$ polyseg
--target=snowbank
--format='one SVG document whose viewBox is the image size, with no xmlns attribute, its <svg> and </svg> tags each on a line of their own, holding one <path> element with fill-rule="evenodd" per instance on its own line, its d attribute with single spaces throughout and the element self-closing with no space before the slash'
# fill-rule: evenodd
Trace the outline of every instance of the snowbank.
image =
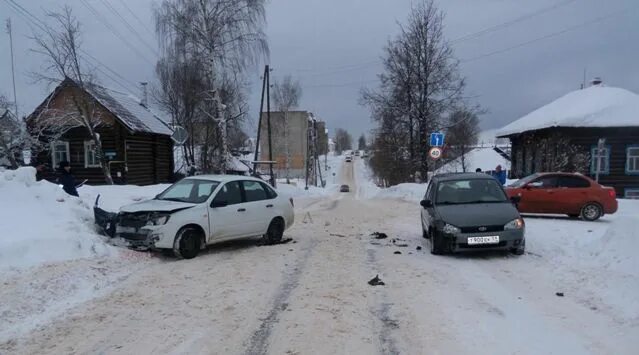
<svg viewBox="0 0 639 355">
<path fill-rule="evenodd" d="M 115 248 L 108 245 L 95 233 L 91 205 L 82 200 L 68 195 L 57 185 L 44 181 L 36 182 L 36 169 L 29 167 L 0 172 L 0 243 L 0 269 L 29 267 L 41 264 L 74 259 L 111 255 L 117 252 Z"/>
<path fill-rule="evenodd" d="M 375 198 L 391 198 L 398 199 L 410 202 L 418 202 L 422 200 L 425 194 L 427 184 L 405 183 L 397 185 L 393 186 L 384 189 L 380 189 L 375 196 Z"/>
<path fill-rule="evenodd" d="M 99 206 L 103 209 L 110 211 L 117 212 L 122 206 L 145 200 L 151 199 L 155 196 L 163 191 L 171 185 L 169 184 L 160 184 L 156 185 L 143 186 L 129 185 L 118 185 L 90 186 L 86 185 L 82 187 L 78 191 L 81 199 L 90 206 L 94 205 L 97 195 L 100 195 Z"/>
<path fill-rule="evenodd" d="M 355 160 L 355 178 L 357 182 L 357 199 L 398 199 L 410 202 L 420 201 L 423 197 L 426 190 L 426 184 L 406 183 L 396 185 L 386 188 L 380 188 L 373 183 L 373 175 L 371 171 L 364 161 L 360 160 Z"/>
</svg>

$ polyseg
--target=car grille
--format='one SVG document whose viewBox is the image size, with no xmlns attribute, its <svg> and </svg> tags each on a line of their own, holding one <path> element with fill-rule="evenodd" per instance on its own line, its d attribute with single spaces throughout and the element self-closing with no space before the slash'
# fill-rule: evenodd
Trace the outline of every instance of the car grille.
<svg viewBox="0 0 639 355">
<path fill-rule="evenodd" d="M 481 233 L 492 232 L 503 231 L 505 226 L 501 225 L 494 225 L 492 226 L 482 226 L 466 227 L 462 227 L 461 230 L 462 233 Z"/>
<path fill-rule="evenodd" d="M 127 233 L 119 233 L 118 236 L 127 240 L 138 241 L 143 241 L 147 239 L 147 234 Z"/>
<path fill-rule="evenodd" d="M 138 229 L 146 225 L 149 218 L 149 212 L 142 212 L 140 213 L 120 213 L 118 217 L 118 225 L 125 227 L 132 227 Z"/>
</svg>

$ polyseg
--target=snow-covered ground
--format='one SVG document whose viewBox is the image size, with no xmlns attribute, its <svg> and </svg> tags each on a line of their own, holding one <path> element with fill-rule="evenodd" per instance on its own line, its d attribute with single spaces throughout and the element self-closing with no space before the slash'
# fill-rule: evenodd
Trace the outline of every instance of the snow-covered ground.
<svg viewBox="0 0 639 355">
<path fill-rule="evenodd" d="M 386 189 L 375 187 L 361 158 L 347 164 L 335 156 L 336 184 L 350 184 L 351 194 L 327 193 L 301 196 L 303 189 L 287 186 L 296 197 L 296 225 L 285 234 L 294 240 L 288 244 L 258 247 L 254 240 L 230 242 L 215 246 L 195 259 L 185 261 L 122 250 L 114 256 L 100 256 L 47 264 L 35 273 L 0 273 L 0 353 L 251 353 L 370 354 L 374 353 L 537 354 L 635 354 L 639 334 L 639 264 L 633 245 L 639 234 L 639 201 L 620 200 L 619 212 L 595 222 L 527 216 L 527 254 L 517 257 L 494 252 L 440 257 L 428 254 L 429 243 L 420 236 L 418 200 L 423 196 L 425 185 L 405 184 Z M 98 191 L 108 196 L 104 204 L 108 207 L 156 194 L 151 187 L 118 193 L 109 190 L 117 187 L 96 187 L 81 191 L 81 204 L 90 204 Z M 387 285 L 372 287 L 366 283 L 377 274 Z M 389 234 L 387 239 L 374 239 L 370 234 L 377 231 Z"/>
</svg>

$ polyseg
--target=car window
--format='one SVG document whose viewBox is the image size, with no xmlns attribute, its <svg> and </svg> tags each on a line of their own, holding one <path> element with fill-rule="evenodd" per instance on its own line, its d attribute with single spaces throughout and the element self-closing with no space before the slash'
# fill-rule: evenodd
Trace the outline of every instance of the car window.
<svg viewBox="0 0 639 355">
<path fill-rule="evenodd" d="M 251 202 L 265 200 L 269 199 L 267 191 L 264 188 L 259 182 L 255 181 L 243 181 L 243 183 L 246 199 L 247 202 Z"/>
<path fill-rule="evenodd" d="M 524 186 L 530 182 L 535 179 L 540 175 L 538 174 L 533 174 L 518 180 L 508 186 L 518 188 Z"/>
<path fill-rule="evenodd" d="M 443 181 L 438 184 L 435 204 L 458 204 L 481 203 L 504 202 L 508 201 L 507 197 L 499 183 L 494 179 L 469 179 L 465 180 L 459 180 Z"/>
<path fill-rule="evenodd" d="M 224 184 L 218 193 L 215 198 L 215 202 L 225 202 L 229 205 L 232 205 L 242 203 L 242 197 L 240 185 L 239 181 L 234 181 Z"/>
<path fill-rule="evenodd" d="M 215 189 L 219 186 L 219 182 L 215 181 L 195 179 L 183 179 L 173 185 L 159 195 L 158 195 L 157 199 L 162 200 L 195 203 L 202 203 L 206 201 Z"/>
<path fill-rule="evenodd" d="M 267 193 L 269 199 L 273 199 L 277 197 L 277 193 L 269 186 L 267 184 L 263 183 L 259 182 L 262 186 L 262 187 Z"/>
<path fill-rule="evenodd" d="M 573 176 L 563 176 L 559 178 L 559 187 L 572 188 L 586 188 L 590 187 L 590 183 L 586 180 L 582 178 Z"/>
<path fill-rule="evenodd" d="M 558 178 L 555 176 L 544 176 L 531 182 L 528 186 L 535 188 L 541 188 L 545 189 L 552 188 L 556 188 L 557 186 L 557 182 Z"/>
</svg>

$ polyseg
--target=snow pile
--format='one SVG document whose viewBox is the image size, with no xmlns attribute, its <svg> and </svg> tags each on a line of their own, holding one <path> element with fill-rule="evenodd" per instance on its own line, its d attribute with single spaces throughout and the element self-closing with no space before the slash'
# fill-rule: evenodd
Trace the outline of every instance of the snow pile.
<svg viewBox="0 0 639 355">
<path fill-rule="evenodd" d="M 424 197 L 426 190 L 427 184 L 407 183 L 397 185 L 393 186 L 384 189 L 380 189 L 375 196 L 375 198 L 391 198 L 398 199 L 410 202 L 416 202 L 421 201 Z"/>
<path fill-rule="evenodd" d="M 515 134 L 531 130 L 536 130 L 551 127 L 615 127 L 638 126 L 637 113 L 639 109 L 639 95 L 624 89 L 597 85 L 581 90 L 574 91 L 536 110 L 504 127 L 497 132 L 498 137 Z"/>
<path fill-rule="evenodd" d="M 420 201 L 425 194 L 426 188 L 426 184 L 406 183 L 396 185 L 386 188 L 377 187 L 373 182 L 373 173 L 363 160 L 355 160 L 355 178 L 357 182 L 357 199 L 398 199 L 410 202 Z"/>
<path fill-rule="evenodd" d="M 170 186 L 170 184 L 159 184 L 157 185 L 142 186 L 130 185 L 116 185 L 90 186 L 86 185 L 78 189 L 80 197 L 87 205 L 92 206 L 95 202 L 96 196 L 100 194 L 99 207 L 108 211 L 117 212 L 123 206 L 137 202 L 151 199 L 162 192 Z"/>
<path fill-rule="evenodd" d="M 467 172 L 474 172 L 477 168 L 481 168 L 484 171 L 490 171 L 495 169 L 497 165 L 501 165 L 503 170 L 510 170 L 510 162 L 503 157 L 491 147 L 484 148 L 476 148 L 467 153 L 464 158 L 464 164 L 465 162 Z M 444 165 L 436 171 L 437 174 L 446 173 L 463 172 L 461 158 L 461 157 Z"/>
<path fill-rule="evenodd" d="M 117 253 L 116 249 L 104 243 L 93 227 L 93 213 L 90 205 L 82 200 L 68 195 L 57 185 L 44 181 L 36 182 L 36 169 L 29 167 L 0 172 L 0 243 L 0 269 L 29 267 L 47 263 L 83 258 L 111 255 Z"/>
</svg>

